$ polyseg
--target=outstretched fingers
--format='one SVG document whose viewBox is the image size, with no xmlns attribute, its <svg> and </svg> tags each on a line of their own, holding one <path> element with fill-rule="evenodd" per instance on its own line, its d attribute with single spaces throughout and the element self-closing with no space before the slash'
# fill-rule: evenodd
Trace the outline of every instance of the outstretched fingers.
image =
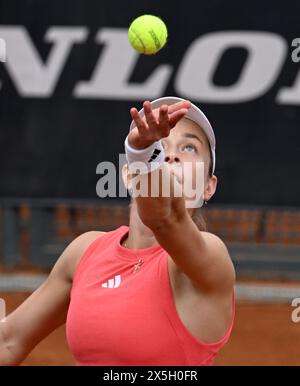
<svg viewBox="0 0 300 386">
<path fill-rule="evenodd" d="M 149 101 L 145 101 L 143 105 L 144 109 L 145 117 L 150 130 L 156 130 L 157 128 L 157 121 L 153 113 L 151 105 Z"/>
<path fill-rule="evenodd" d="M 174 112 L 170 115 L 169 116 L 169 123 L 172 129 L 184 116 L 185 116 L 188 111 L 188 109 L 187 108 L 183 108 L 179 110 Z"/>
<path fill-rule="evenodd" d="M 147 129 L 146 124 L 142 118 L 141 117 L 137 109 L 135 108 L 131 108 L 130 111 L 131 116 L 138 130 L 141 134 L 147 132 Z"/>
<path fill-rule="evenodd" d="M 143 103 L 145 117 L 143 119 L 137 109 L 133 107 L 130 109 L 130 113 L 133 120 L 141 137 L 144 141 L 147 137 L 147 141 L 152 140 L 157 140 L 161 138 L 169 136 L 170 130 L 176 126 L 176 125 L 186 114 L 191 105 L 190 101 L 181 101 L 170 106 L 166 105 L 160 106 L 159 111 L 153 112 L 151 104 L 148 100 Z"/>
<path fill-rule="evenodd" d="M 186 100 L 175 103 L 169 106 L 169 114 L 171 114 L 179 110 L 184 109 L 189 109 L 191 106 L 191 102 L 187 100 Z"/>
<path fill-rule="evenodd" d="M 168 106 L 166 105 L 162 105 L 159 110 L 159 125 L 161 133 L 164 136 L 168 136 L 170 131 L 170 126 L 168 110 Z"/>
</svg>

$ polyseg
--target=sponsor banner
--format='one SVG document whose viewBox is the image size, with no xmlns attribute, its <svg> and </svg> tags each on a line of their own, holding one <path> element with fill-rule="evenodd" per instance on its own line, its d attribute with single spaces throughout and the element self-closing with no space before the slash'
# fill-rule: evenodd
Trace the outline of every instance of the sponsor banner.
<svg viewBox="0 0 300 386">
<path fill-rule="evenodd" d="M 0 168 L 0 197 L 44 197 L 97 198 L 96 187 L 100 176 L 95 172 L 100 162 L 113 162 L 118 169 L 119 154 L 124 154 L 123 143 L 130 124 L 129 107 L 134 106 L 140 109 L 142 101 L 166 95 L 176 95 L 192 100 L 206 113 L 215 130 L 217 141 L 217 160 L 216 173 L 220 182 L 213 202 L 233 204 L 300 205 L 300 185 L 297 177 L 300 160 L 300 33 L 298 22 L 300 4 L 291 0 L 288 5 L 278 1 L 227 2 L 211 1 L 205 5 L 194 1 L 163 3 L 149 6 L 149 2 L 143 0 L 135 5 L 117 1 L 109 3 L 78 1 L 74 3 L 53 1 L 42 4 L 36 0 L 28 4 L 24 2 L 2 1 L 2 13 L 0 17 Z M 165 48 L 156 55 L 148 56 L 139 55 L 129 45 L 127 34 L 128 25 L 137 15 L 151 13 L 162 17 L 168 26 L 169 40 Z"/>
</svg>

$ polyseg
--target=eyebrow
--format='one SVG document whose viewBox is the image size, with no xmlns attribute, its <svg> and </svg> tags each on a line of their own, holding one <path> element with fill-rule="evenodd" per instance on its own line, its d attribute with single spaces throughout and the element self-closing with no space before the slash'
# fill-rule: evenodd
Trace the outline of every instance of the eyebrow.
<svg viewBox="0 0 300 386">
<path fill-rule="evenodd" d="M 191 133 L 185 133 L 184 132 L 183 137 L 188 138 L 192 138 L 196 139 L 202 143 L 200 144 L 204 144 L 202 140 L 197 136 Z"/>
</svg>

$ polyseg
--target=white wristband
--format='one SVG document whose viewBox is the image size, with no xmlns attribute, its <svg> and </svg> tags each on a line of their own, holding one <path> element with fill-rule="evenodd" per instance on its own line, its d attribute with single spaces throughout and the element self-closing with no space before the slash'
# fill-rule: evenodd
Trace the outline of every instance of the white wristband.
<svg viewBox="0 0 300 386">
<path fill-rule="evenodd" d="M 163 164 L 164 160 L 164 150 L 162 146 L 161 140 L 155 142 L 151 145 L 144 149 L 136 149 L 129 145 L 128 140 L 128 135 L 125 140 L 125 144 L 126 160 L 127 158 L 129 172 L 133 173 L 137 173 L 138 170 L 140 174 L 145 174 L 153 171 L 159 168 Z"/>
</svg>

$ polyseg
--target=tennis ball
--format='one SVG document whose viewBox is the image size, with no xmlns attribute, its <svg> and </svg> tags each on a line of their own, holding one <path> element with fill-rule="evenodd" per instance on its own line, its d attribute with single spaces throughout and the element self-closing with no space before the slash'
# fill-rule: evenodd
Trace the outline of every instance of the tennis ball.
<svg viewBox="0 0 300 386">
<path fill-rule="evenodd" d="M 137 51 L 142 54 L 149 55 L 157 53 L 166 43 L 168 35 L 167 29 L 165 23 L 158 17 L 151 15 L 142 15 L 134 20 L 131 24 L 128 31 L 128 36 L 131 46 Z"/>
</svg>

